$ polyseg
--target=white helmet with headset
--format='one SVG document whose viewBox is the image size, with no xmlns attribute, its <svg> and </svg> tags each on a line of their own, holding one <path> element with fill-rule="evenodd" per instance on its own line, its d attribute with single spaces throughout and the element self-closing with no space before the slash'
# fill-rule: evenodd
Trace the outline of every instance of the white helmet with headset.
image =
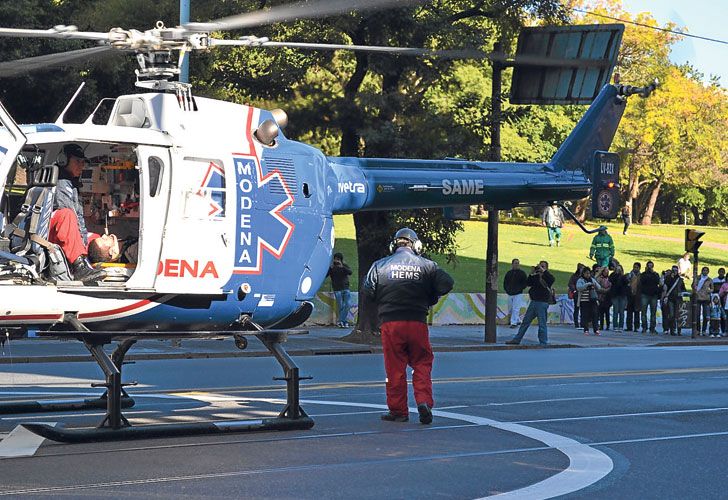
<svg viewBox="0 0 728 500">
<path fill-rule="evenodd" d="M 85 153 L 83 148 L 79 145 L 74 143 L 70 143 L 63 146 L 62 150 L 59 153 L 57 158 L 56 163 L 60 168 L 64 168 L 68 166 L 70 157 L 75 157 L 81 159 L 85 159 Z"/>
</svg>

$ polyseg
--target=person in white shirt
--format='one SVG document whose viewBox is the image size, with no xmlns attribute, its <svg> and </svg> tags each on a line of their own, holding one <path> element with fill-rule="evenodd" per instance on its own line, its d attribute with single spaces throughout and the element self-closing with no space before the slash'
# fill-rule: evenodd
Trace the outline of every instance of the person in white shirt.
<svg viewBox="0 0 728 500">
<path fill-rule="evenodd" d="M 690 260 L 690 252 L 685 252 L 682 257 L 682 258 L 678 260 L 678 273 L 683 279 L 692 280 L 692 264 Z"/>
</svg>

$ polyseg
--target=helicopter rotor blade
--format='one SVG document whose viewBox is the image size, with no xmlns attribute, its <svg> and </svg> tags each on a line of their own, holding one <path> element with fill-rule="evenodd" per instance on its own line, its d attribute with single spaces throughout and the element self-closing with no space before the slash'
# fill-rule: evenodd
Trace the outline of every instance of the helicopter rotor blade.
<svg viewBox="0 0 728 500">
<path fill-rule="evenodd" d="M 419 57 L 433 57 L 443 59 L 483 59 L 499 62 L 505 66 L 524 66 L 569 67 L 605 67 L 609 64 L 602 60 L 585 60 L 549 59 L 542 56 L 521 55 L 509 60 L 504 54 L 490 53 L 472 49 L 452 50 L 437 50 L 403 47 L 373 46 L 295 42 L 283 42 L 271 41 L 265 38 L 245 37 L 237 40 L 215 39 L 210 37 L 209 42 L 210 47 L 223 46 L 264 47 L 269 48 L 288 47 L 308 50 L 347 50 L 372 53 L 378 53 Z M 69 64 L 117 52 L 112 44 L 95 47 L 39 56 L 0 63 L 0 78 L 17 76 L 37 70 Z"/>
<path fill-rule="evenodd" d="M 608 63 L 598 60 L 578 60 L 546 58 L 542 56 L 528 55 L 519 55 L 512 59 L 507 58 L 505 54 L 481 51 L 473 49 L 438 50 L 418 48 L 338 44 L 331 44 L 296 42 L 285 42 L 271 41 L 265 38 L 246 37 L 236 40 L 219 39 L 209 38 L 209 46 L 235 46 L 258 47 L 286 47 L 317 50 L 347 50 L 364 52 L 411 56 L 432 57 L 443 59 L 470 59 L 495 61 L 507 66 L 535 66 L 560 67 L 583 67 L 608 66 Z"/>
<path fill-rule="evenodd" d="M 72 64 L 78 62 L 98 56 L 111 54 L 114 49 L 110 46 L 95 47 L 64 52 L 32 57 L 10 61 L 0 63 L 0 77 L 14 77 L 40 69 L 50 68 L 55 66 Z"/>
<path fill-rule="evenodd" d="M 266 25 L 281 22 L 303 19 L 310 19 L 319 18 L 359 11 L 382 9 L 389 7 L 403 7 L 417 3 L 424 3 L 425 0 L 315 0 L 274 7 L 268 10 L 251 12 L 228 17 L 205 23 L 187 23 L 181 27 L 191 32 L 205 32 L 231 30 Z"/>
<path fill-rule="evenodd" d="M 400 55 L 432 57 L 437 57 L 453 59 L 459 59 L 471 57 L 482 54 L 476 51 L 460 50 L 435 50 L 419 48 L 402 47 L 336 44 L 296 42 L 285 42 L 271 41 L 265 38 L 246 37 L 237 40 L 215 39 L 209 38 L 209 46 L 236 46 L 259 47 L 287 47 L 303 49 L 322 50 L 345 50 L 375 53 L 383 53 Z"/>
<path fill-rule="evenodd" d="M 47 30 L 31 29 L 0 28 L 0 36 L 13 37 L 51 38 L 92 40 L 111 41 L 109 32 L 104 33 L 100 32 L 79 32 L 75 26 L 66 26 L 60 25 Z"/>
</svg>

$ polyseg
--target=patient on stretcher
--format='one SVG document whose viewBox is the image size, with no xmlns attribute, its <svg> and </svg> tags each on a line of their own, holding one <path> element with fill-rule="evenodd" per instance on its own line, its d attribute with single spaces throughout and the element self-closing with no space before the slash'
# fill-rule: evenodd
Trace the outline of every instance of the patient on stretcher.
<svg viewBox="0 0 728 500">
<path fill-rule="evenodd" d="M 114 233 L 102 235 L 91 240 L 88 246 L 88 256 L 92 263 L 107 262 L 117 262 L 127 264 L 136 264 L 138 257 L 138 240 L 135 238 L 119 239 Z"/>
</svg>

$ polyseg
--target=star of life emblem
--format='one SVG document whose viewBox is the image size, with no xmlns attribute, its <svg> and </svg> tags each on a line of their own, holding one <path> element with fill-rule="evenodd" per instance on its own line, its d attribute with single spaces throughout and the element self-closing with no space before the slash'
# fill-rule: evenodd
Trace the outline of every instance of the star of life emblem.
<svg viewBox="0 0 728 500">
<path fill-rule="evenodd" d="M 285 210 L 292 205 L 294 200 L 283 176 L 279 171 L 274 169 L 264 174 L 259 160 L 255 156 L 235 155 L 233 159 L 236 176 L 236 193 L 238 197 L 235 274 L 261 274 L 263 269 L 264 253 L 268 253 L 278 259 L 282 258 L 295 226 L 284 215 Z"/>
</svg>

